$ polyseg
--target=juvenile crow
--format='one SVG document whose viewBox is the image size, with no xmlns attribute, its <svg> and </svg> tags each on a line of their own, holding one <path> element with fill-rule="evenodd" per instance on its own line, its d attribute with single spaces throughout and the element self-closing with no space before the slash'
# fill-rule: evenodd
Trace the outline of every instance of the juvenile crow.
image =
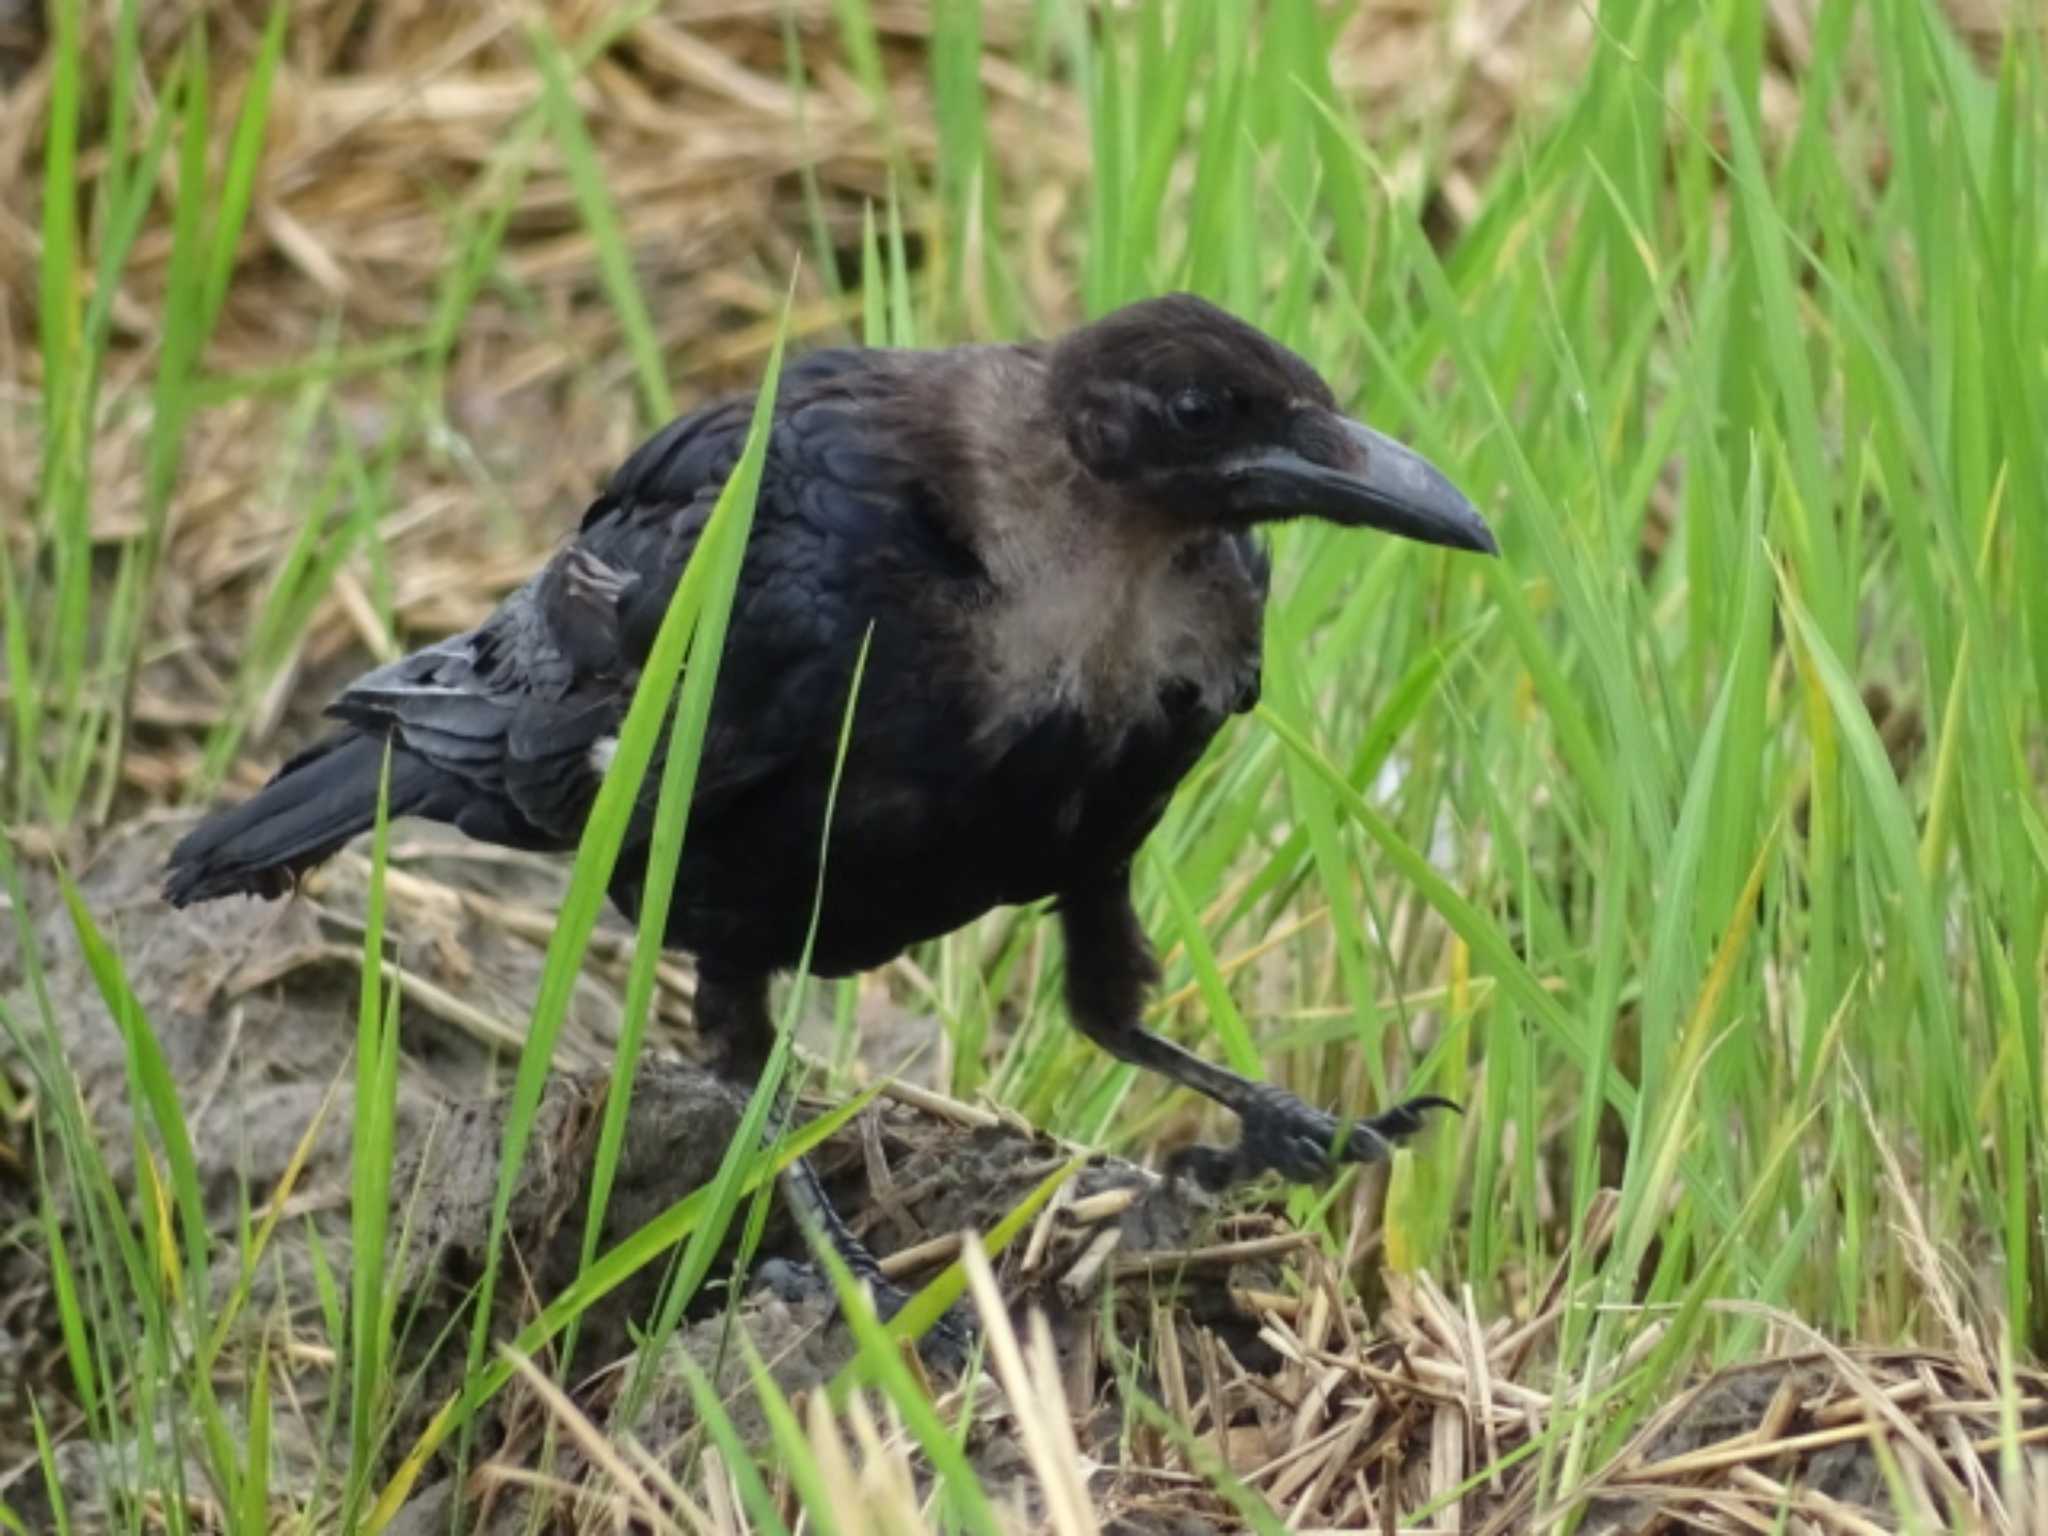
<svg viewBox="0 0 2048 1536">
<path fill-rule="evenodd" d="M 1133 304 L 1049 344 L 818 351 L 785 368 L 665 936 L 699 961 L 698 1023 L 733 1075 L 751 1082 L 770 1048 L 769 978 L 798 963 L 811 918 L 826 797 L 857 651 L 873 627 L 835 818 L 811 970 L 832 977 L 875 967 L 1002 904 L 1058 899 L 1071 1019 L 1098 1046 L 1227 1105 L 1242 1123 L 1237 1147 L 1192 1149 L 1180 1165 L 1212 1187 L 1268 1168 L 1302 1181 L 1330 1172 L 1340 1123 L 1289 1094 L 1207 1062 L 1142 1027 L 1140 1005 L 1157 967 L 1128 896 L 1131 859 L 1223 721 L 1256 701 L 1269 565 L 1255 528 L 1303 515 L 1486 554 L 1497 548 L 1485 522 L 1438 470 L 1405 447 L 1339 414 L 1326 383 L 1298 356 L 1212 304 L 1184 294 Z M 366 674 L 330 706 L 342 729 L 291 761 L 256 796 L 201 823 L 173 852 L 166 890 L 175 905 L 242 892 L 273 898 L 373 822 L 385 742 L 392 744 L 390 808 L 521 849 L 573 850 L 658 623 L 746 435 L 751 400 L 733 396 L 693 412 L 656 433 L 616 471 L 564 548 L 479 627 Z M 1347 1126 L 1340 1155 L 1369 1162 L 1446 1101 L 1422 1097 Z M 609 890 L 629 918 L 643 894 L 655 772 Z M 832 1233 L 873 1274 L 835 1220 Z"/>
</svg>

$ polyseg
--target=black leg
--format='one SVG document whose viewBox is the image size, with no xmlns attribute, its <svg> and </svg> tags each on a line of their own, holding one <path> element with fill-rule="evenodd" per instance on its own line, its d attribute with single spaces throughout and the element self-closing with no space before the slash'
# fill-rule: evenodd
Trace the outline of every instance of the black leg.
<svg viewBox="0 0 2048 1536">
<path fill-rule="evenodd" d="M 736 976 L 700 967 L 695 1009 L 699 1031 L 720 1049 L 720 1074 L 750 1087 L 757 1082 L 773 1045 L 774 1026 L 768 1005 L 768 977 L 760 975 Z M 801 1229 L 820 1235 L 856 1278 L 869 1286 L 878 1312 L 886 1321 L 906 1303 L 909 1296 L 885 1276 L 872 1252 L 856 1237 L 833 1205 L 808 1158 L 799 1158 L 781 1172 L 777 1190 Z M 964 1362 L 972 1340 L 972 1328 L 954 1309 L 933 1325 L 920 1342 L 929 1360 L 955 1367 Z M 766 1136 L 771 1141 L 781 1134 L 794 1109 L 793 1097 L 784 1089 L 770 1113 Z"/>
<path fill-rule="evenodd" d="M 1433 1095 L 1411 1099 L 1373 1117 L 1342 1122 L 1278 1087 L 1253 1081 L 1198 1057 L 1142 1026 L 1144 994 L 1157 979 L 1157 964 L 1129 899 L 1126 871 L 1113 878 L 1062 897 L 1060 906 L 1067 951 L 1067 995 L 1073 1022 L 1086 1037 L 1122 1061 L 1162 1074 L 1232 1110 L 1240 1119 L 1243 1134 L 1236 1148 L 1190 1147 L 1175 1157 L 1171 1171 L 1188 1173 L 1213 1190 L 1271 1169 L 1299 1182 L 1326 1176 L 1342 1160 L 1366 1163 L 1387 1159 L 1396 1143 L 1424 1127 L 1430 1108 L 1459 1108 L 1454 1102 Z"/>
<path fill-rule="evenodd" d="M 768 1005 L 769 978 L 766 974 L 720 972 L 700 963 L 693 1018 L 698 1035 L 713 1052 L 714 1069 L 720 1076 L 749 1088 L 758 1081 L 774 1043 L 775 1031 Z"/>
</svg>

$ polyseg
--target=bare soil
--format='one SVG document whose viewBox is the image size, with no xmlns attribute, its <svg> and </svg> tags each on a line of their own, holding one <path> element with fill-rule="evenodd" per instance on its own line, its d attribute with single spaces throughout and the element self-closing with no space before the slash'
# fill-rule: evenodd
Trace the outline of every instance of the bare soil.
<svg viewBox="0 0 2048 1536">
<path fill-rule="evenodd" d="M 118 833 L 78 877 L 83 900 L 124 958 L 128 980 L 178 1084 L 213 1229 L 231 1232 L 244 1212 L 263 1209 L 299 1154 L 304 1161 L 247 1313 L 249 1347 L 265 1332 L 310 1341 L 320 1332 L 311 1245 L 315 1238 L 346 1294 L 355 1022 L 360 982 L 359 870 L 347 860 L 299 897 L 268 905 L 234 899 L 175 912 L 157 894 L 158 871 L 183 819 L 165 819 Z M 404 1229 L 398 1375 L 411 1384 L 389 1444 L 407 1447 L 461 1378 L 464 1305 L 483 1264 L 509 1094 L 508 1046 L 449 1023 L 449 1004 L 402 1002 L 395 1221 Z M 966 1230 L 988 1231 L 1072 1152 L 991 1111 L 916 1095 L 919 1104 L 884 1098 L 826 1145 L 817 1161 L 836 1200 L 879 1251 L 892 1253 Z M 595 976 L 579 993 L 564 1038 L 570 1064 L 549 1080 L 511 1207 L 507 1263 L 493 1333 L 506 1340 L 578 1272 L 592 1162 L 611 1073 L 593 1060 L 617 1033 L 617 994 Z M 797 1234 L 777 1209 L 737 1307 L 728 1309 L 730 1274 L 717 1273 L 676 1345 L 714 1374 L 744 1433 L 764 1432 L 726 1314 L 748 1333 L 787 1394 L 818 1386 L 851 1357 L 850 1337 Z M 1062 1284 L 1085 1254 L 1100 1275 L 1104 1257 L 1186 1250 L 1218 1220 L 1200 1197 L 1121 1160 L 1096 1156 L 1061 1194 L 1097 1215 L 1057 1222 L 1026 1267 L 1014 1253 L 1002 1265 L 1015 1303 L 1048 1309 L 1066 1357 L 1097 1324 L 1101 1286 Z M 674 1034 L 641 1063 L 600 1245 L 607 1248 L 712 1178 L 738 1124 L 744 1095 L 689 1061 L 689 1038 Z M 121 1195 L 134 1201 L 137 1124 L 121 1035 L 84 960 L 52 873 L 32 870 L 27 892 L 49 1011 Z M 576 1403 L 598 1426 L 631 1429 L 644 1443 L 682 1446 L 696 1419 L 682 1377 L 667 1372 L 630 1426 L 611 1423 L 634 1334 L 655 1315 L 663 1272 L 657 1263 L 604 1299 L 582 1321 Z M 392 958 L 424 987 L 507 1004 L 531 995 L 542 953 L 538 940 L 472 914 L 442 912 L 444 925 L 399 930 Z M 26 1246 L 0 1252 L 3 1422 L 26 1426 L 29 1388 L 45 1403 L 64 1378 L 46 1266 Z M 1252 1365 L 1275 1359 L 1230 1300 L 1230 1284 L 1277 1283 L 1274 1264 L 1254 1256 L 1241 1263 L 1197 1263 L 1182 1275 L 1185 1304 L 1224 1321 Z M 299 1431 L 284 1462 L 305 1477 L 345 1461 L 345 1446 L 310 1443 L 323 1398 L 342 1384 L 316 1347 L 298 1377 Z M 487 1459 L 531 1455 L 546 1424 L 529 1397 L 510 1390 L 490 1406 L 478 1445 Z M 520 862 L 479 861 L 460 872 L 495 888 L 505 911 L 544 897 L 559 873 Z M 24 1165 L 0 1187 L 0 1218 L 23 1230 L 33 1223 L 36 1180 Z M 40 1500 L 27 1444 L 0 1446 L 15 1474 L 0 1495 L 33 1512 Z M 13 949 L 0 958 L 0 989 L 26 1018 L 41 1007 Z M 432 857 L 399 872 L 399 912 L 430 910 Z M 68 1455 L 73 1510 L 104 1506 L 92 1456 Z M 1018 1477 L 1022 1460 L 999 1433 L 987 1448 L 992 1478 Z M 212 1280 L 217 1295 L 233 1287 L 237 1256 L 226 1243 Z M 5 1068 L 33 1096 L 33 1062 L 10 1051 Z M 1112 1414 L 1090 1450 L 1111 1460 L 1118 1427 Z M 1271 1227 L 1236 1217 L 1230 1237 Z M 584 1471 L 572 1453 L 557 1475 Z"/>
<path fill-rule="evenodd" d="M 1553 1354 L 1563 1274 L 1532 1297 L 1527 1317 L 1480 1320 L 1426 1277 L 1385 1276 L 1386 1302 L 1368 1316 L 1352 1271 L 1267 1209 L 1220 1210 L 1127 1161 L 1094 1156 L 997 1270 L 1011 1314 L 1047 1313 L 1068 1411 L 1106 1528 L 1142 1533 L 1235 1527 L 1207 1472 L 1220 1463 L 1278 1507 L 1321 1526 L 1369 1524 L 1434 1503 L 1462 1509 L 1468 1531 L 1544 1530 L 1552 1518 L 1532 1456 L 1458 1494 L 1464 1476 L 1540 1435 L 1562 1383 Z M 178 1087 L 216 1232 L 264 1209 L 304 1144 L 304 1158 L 237 1335 L 245 1365 L 262 1338 L 290 1385 L 275 1416 L 277 1490 L 304 1495 L 347 1459 L 327 1401 L 344 1388 L 321 1319 L 311 1250 L 317 1240 L 346 1295 L 352 1068 L 364 862 L 346 855 L 293 900 L 171 910 L 157 897 L 157 872 L 182 819 L 135 823 L 109 839 L 78 878 L 86 905 L 114 942 Z M 392 1466 L 460 1380 L 466 1297 L 483 1264 L 517 1026 L 535 984 L 560 869 L 401 839 L 391 880 L 393 959 L 404 971 L 395 1225 L 403 1231 Z M 1997 1506 L 2001 1484 L 1996 1373 L 1979 1351 L 1839 1350 L 1788 1319 L 1773 1319 L 1774 1354 L 1701 1381 L 1666 1405 L 1592 1481 L 1588 1531 L 1741 1530 L 1788 1507 L 1827 1530 L 1888 1527 L 1887 1462 L 1953 1512 Z M 680 1357 L 709 1374 L 750 1442 L 768 1443 L 735 1329 L 744 1333 L 787 1395 L 816 1392 L 851 1356 L 850 1336 L 779 1209 L 738 1292 L 723 1259 L 634 1406 L 624 1392 L 634 1335 L 656 1312 L 662 1265 L 652 1263 L 584 1316 L 574 1359 L 536 1362 L 606 1442 L 639 1444 L 672 1469 L 695 1466 L 703 1442 Z M 884 1256 L 995 1223 L 1073 1151 L 992 1110 L 905 1087 L 881 1098 L 824 1147 L 818 1161 L 836 1199 Z M 17 1242 L 0 1250 L 0 1494 L 36 1526 L 52 1515 L 25 1427 L 30 1390 L 56 1432 L 62 1490 L 80 1529 L 104 1526 L 110 1482 L 135 1473 L 137 1447 L 91 1445 L 70 1402 L 48 1271 L 38 1245 L 35 1117 L 49 1114 L 36 1061 L 10 1049 L 0 1063 L 29 1110 L 0 1140 L 0 1218 Z M 618 1011 L 615 971 L 623 930 L 608 923 L 593 948 L 515 1190 L 492 1336 L 506 1341 L 576 1274 Z M 691 1062 L 686 969 L 667 975 L 658 1040 L 641 1063 L 601 1245 L 608 1247 L 708 1180 L 740 1120 L 742 1095 Z M 12 947 L 0 953 L 0 992 L 24 1018 L 50 1017 L 122 1196 L 134 1209 L 136 1120 L 121 1037 L 84 961 L 50 870 L 30 868 L 26 896 L 43 968 L 39 995 Z M 562 1430 L 562 1408 L 514 1382 L 480 1416 L 461 1530 L 581 1529 L 612 1474 Z M 966 1414 L 969 1463 L 1023 1530 L 1043 1517 L 1043 1491 L 1001 1392 L 931 1372 L 943 1412 Z M 444 1449 L 391 1529 L 414 1536 L 448 1529 L 456 1466 Z M 2024 1476 L 2048 1482 L 2048 1377 L 2018 1373 Z M 1198 1456 L 1134 1410 L 1132 1387 L 1195 1437 Z M 233 1284 L 233 1253 L 222 1253 L 214 1294 Z M 74 1192 L 52 1167 L 62 1221 Z M 1610 1212 L 1596 1206 L 1589 1238 L 1603 1242 Z M 902 1274 L 919 1284 L 944 1252 Z"/>
</svg>

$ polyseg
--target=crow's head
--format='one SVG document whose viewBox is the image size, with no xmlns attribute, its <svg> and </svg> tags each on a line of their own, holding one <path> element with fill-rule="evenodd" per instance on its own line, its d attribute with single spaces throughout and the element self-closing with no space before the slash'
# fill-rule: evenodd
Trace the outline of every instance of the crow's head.
<svg viewBox="0 0 2048 1536">
<path fill-rule="evenodd" d="M 1048 385 L 1070 449 L 1089 473 L 1146 503 L 1177 515 L 1241 526 L 1307 516 L 1347 525 L 1372 527 L 1420 541 L 1492 554 L 1498 547 L 1483 518 L 1441 472 L 1410 449 L 1338 412 L 1329 386 L 1304 360 L 1255 328 L 1198 297 L 1181 294 L 1134 303 L 1068 335 L 1051 352 Z"/>
</svg>

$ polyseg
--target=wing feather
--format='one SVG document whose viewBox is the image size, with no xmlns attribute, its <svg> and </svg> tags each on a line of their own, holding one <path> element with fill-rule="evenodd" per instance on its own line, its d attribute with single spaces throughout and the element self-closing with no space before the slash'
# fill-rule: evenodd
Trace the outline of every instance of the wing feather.
<svg viewBox="0 0 2048 1536">
<path fill-rule="evenodd" d="M 612 475 L 568 543 L 479 627 L 367 673 L 336 700 L 329 713 L 367 731 L 387 734 L 493 802 L 475 816 L 511 816 L 562 845 L 576 840 L 660 620 L 743 446 L 752 402 L 737 397 L 713 403 L 652 434 Z M 844 350 L 813 353 L 786 371 L 698 779 L 698 805 L 741 791 L 829 749 L 873 598 L 869 567 L 923 515 L 918 471 L 872 401 L 878 354 Z"/>
</svg>

